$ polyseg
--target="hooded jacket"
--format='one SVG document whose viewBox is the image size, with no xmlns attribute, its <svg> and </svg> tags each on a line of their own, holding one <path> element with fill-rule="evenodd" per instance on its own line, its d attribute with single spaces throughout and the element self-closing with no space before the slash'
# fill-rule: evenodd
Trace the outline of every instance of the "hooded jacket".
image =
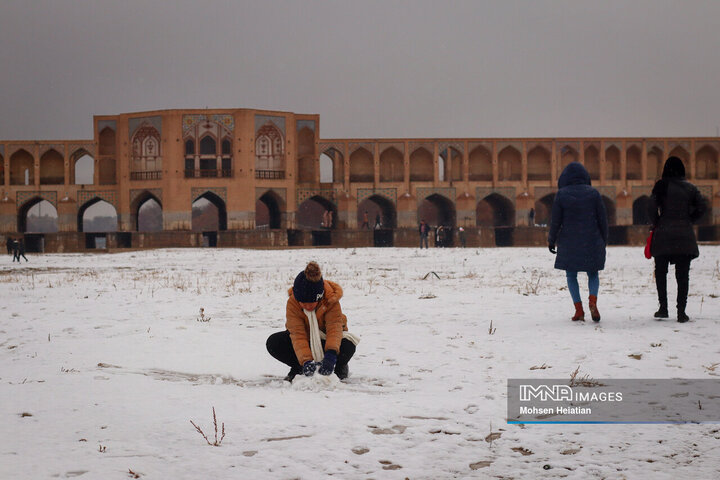
<svg viewBox="0 0 720 480">
<path fill-rule="evenodd" d="M 685 179 L 685 170 L 682 161 L 676 157 L 670 157 L 665 164 L 662 177 L 655 185 L 652 192 L 648 212 L 652 223 L 655 227 L 651 247 L 651 253 L 654 257 L 667 256 L 687 256 L 691 258 L 699 257 L 699 252 L 692 223 L 702 217 L 706 209 L 706 203 L 699 191 L 696 187 Z"/>
<path fill-rule="evenodd" d="M 320 331 L 326 333 L 325 351 L 333 350 L 338 354 L 342 339 L 343 331 L 347 331 L 347 318 L 342 312 L 339 301 L 343 294 L 342 288 L 338 284 L 324 279 L 324 294 L 315 311 Z M 289 296 L 286 306 L 286 328 L 289 332 L 293 348 L 301 366 L 308 360 L 313 360 L 309 339 L 310 335 L 308 319 L 299 303 L 294 297 L 292 287 L 288 291 Z"/>
<path fill-rule="evenodd" d="M 571 162 L 563 171 L 558 180 L 558 192 L 553 203 L 551 224 L 548 239 L 549 245 L 557 245 L 557 254 L 554 268 L 562 270 L 592 272 L 604 269 L 608 234 L 608 225 L 606 212 L 600 193 L 591 186 L 590 174 L 580 162 Z"/>
</svg>

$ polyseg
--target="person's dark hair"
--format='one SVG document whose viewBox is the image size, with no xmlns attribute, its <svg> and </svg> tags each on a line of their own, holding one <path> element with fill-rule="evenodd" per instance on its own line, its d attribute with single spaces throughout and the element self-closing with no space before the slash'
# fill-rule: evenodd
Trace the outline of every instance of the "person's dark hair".
<svg viewBox="0 0 720 480">
<path fill-rule="evenodd" d="M 660 202 L 665 197 L 668 187 L 668 182 L 672 179 L 683 179 L 685 176 L 685 168 L 681 159 L 675 156 L 671 156 L 665 162 L 662 174 L 662 178 L 657 182 L 653 188 L 652 193 Z"/>
</svg>

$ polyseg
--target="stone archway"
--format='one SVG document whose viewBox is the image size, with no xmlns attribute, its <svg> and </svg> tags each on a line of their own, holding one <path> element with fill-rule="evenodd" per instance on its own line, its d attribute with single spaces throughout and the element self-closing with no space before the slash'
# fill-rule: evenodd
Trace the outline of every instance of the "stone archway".
<svg viewBox="0 0 720 480">
<path fill-rule="evenodd" d="M 552 211 L 552 207 L 555 199 L 556 193 L 551 193 L 544 196 L 535 202 L 534 206 L 535 212 L 535 223 L 538 225 L 549 225 L 551 220 Z"/>
<path fill-rule="evenodd" d="M 225 202 L 217 195 L 209 191 L 207 191 L 194 200 L 192 206 L 192 231 L 223 231 L 227 229 L 227 215 Z"/>
<path fill-rule="evenodd" d="M 369 151 L 364 148 L 359 148 L 351 153 L 349 159 L 350 164 L 349 168 L 350 172 L 350 182 L 374 182 L 374 177 L 373 156 Z"/>
<path fill-rule="evenodd" d="M 54 149 L 50 149 L 41 156 L 40 161 L 40 184 L 45 185 L 62 185 L 64 182 L 64 160 L 62 155 Z"/>
<path fill-rule="evenodd" d="M 608 225 L 611 226 L 616 225 L 617 222 L 616 217 L 616 205 L 614 201 L 608 197 L 604 196 L 601 196 L 606 212 Z"/>
<path fill-rule="evenodd" d="M 319 195 L 315 195 L 301 203 L 298 207 L 296 215 L 296 223 L 299 229 L 316 229 L 325 228 L 325 221 L 327 217 L 326 212 L 330 211 L 332 215 L 332 224 L 330 228 L 335 228 L 337 224 L 337 209 L 336 205 L 327 199 Z"/>
<path fill-rule="evenodd" d="M 514 226 L 515 222 L 515 209 L 511 201 L 505 197 L 496 193 L 492 193 L 484 198 L 477 204 L 476 211 L 476 225 L 486 227 L 503 227 Z"/>
<path fill-rule="evenodd" d="M 421 219 L 425 220 L 427 224 L 435 226 L 441 225 L 455 228 L 456 222 L 456 210 L 452 201 L 439 194 L 432 194 L 424 199 L 418 208 L 418 224 Z"/>
<path fill-rule="evenodd" d="M 34 197 L 21 206 L 18 211 L 17 224 L 19 233 L 53 233 L 59 231 L 57 210 L 53 204 L 43 198 L 39 197 Z"/>
<path fill-rule="evenodd" d="M 282 228 L 282 212 L 284 208 L 284 201 L 274 192 L 270 190 L 262 195 L 256 202 L 255 227 L 257 229 L 265 228 L 274 229 L 278 229 Z"/>
<path fill-rule="evenodd" d="M 394 147 L 389 147 L 383 151 L 380 155 L 379 182 L 404 182 L 404 162 L 403 155 L 399 150 Z"/>
<path fill-rule="evenodd" d="M 84 204 L 78 209 L 77 218 L 77 232 L 117 232 L 118 220 L 117 212 L 114 206 L 98 197 L 95 197 Z"/>
<path fill-rule="evenodd" d="M 549 151 L 543 147 L 538 145 L 527 153 L 527 179 L 530 181 L 535 181 L 550 180 L 551 176 L 551 155 Z"/>
<path fill-rule="evenodd" d="M 381 228 L 388 229 L 394 229 L 397 225 L 397 215 L 395 206 L 390 200 L 380 195 L 374 195 L 360 202 L 357 209 L 357 223 L 360 227 L 363 223 L 364 212 L 368 213 L 369 228 L 373 229 L 376 223 L 376 216 L 380 214 L 380 220 Z"/>
</svg>

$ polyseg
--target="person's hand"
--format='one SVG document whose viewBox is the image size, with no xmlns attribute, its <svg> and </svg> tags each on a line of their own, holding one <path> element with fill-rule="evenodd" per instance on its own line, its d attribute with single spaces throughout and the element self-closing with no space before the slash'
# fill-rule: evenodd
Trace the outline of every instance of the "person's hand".
<svg viewBox="0 0 720 480">
<path fill-rule="evenodd" d="M 329 350 L 325 352 L 324 358 L 318 370 L 321 375 L 330 375 L 334 370 L 337 360 L 337 355 L 334 350 Z"/>
<path fill-rule="evenodd" d="M 553 254 L 556 254 L 556 246 L 553 244 L 549 244 L 548 247 L 549 251 Z"/>
<path fill-rule="evenodd" d="M 309 360 L 304 363 L 302 368 L 303 374 L 304 375 L 308 377 L 313 376 L 314 373 L 316 369 L 317 365 L 314 361 L 310 360 Z"/>
</svg>

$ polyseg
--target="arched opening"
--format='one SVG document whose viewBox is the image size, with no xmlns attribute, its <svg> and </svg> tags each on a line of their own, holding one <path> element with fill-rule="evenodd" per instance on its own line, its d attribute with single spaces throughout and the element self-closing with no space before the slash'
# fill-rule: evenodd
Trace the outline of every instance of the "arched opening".
<svg viewBox="0 0 720 480">
<path fill-rule="evenodd" d="M 445 175 L 446 165 L 445 158 L 441 155 L 439 155 L 437 161 L 438 168 L 437 177 L 439 182 L 444 182 L 446 177 Z"/>
<path fill-rule="evenodd" d="M 653 147 L 648 151 L 647 158 L 647 180 L 657 180 L 661 178 L 664 161 L 663 151 L 657 147 Z"/>
<path fill-rule="evenodd" d="M 214 138 L 209 135 L 205 135 L 200 141 L 200 155 L 216 155 L 216 142 Z"/>
<path fill-rule="evenodd" d="M 715 149 L 708 145 L 705 145 L 696 152 L 695 179 L 718 179 L 718 153 Z"/>
<path fill-rule="evenodd" d="M 635 145 L 631 145 L 627 150 L 626 159 L 626 180 L 640 180 L 642 176 L 641 151 L 639 147 Z"/>
<path fill-rule="evenodd" d="M 296 222 L 299 228 L 304 229 L 317 229 L 324 228 L 330 211 L 332 218 L 330 222 L 333 229 L 337 223 L 337 207 L 330 201 L 323 197 L 316 195 L 306 200 L 298 206 L 296 218 Z"/>
<path fill-rule="evenodd" d="M 50 202 L 39 197 L 35 197 L 27 202 L 19 209 L 18 216 L 18 232 L 25 233 L 53 233 L 59 231 L 57 210 Z"/>
<path fill-rule="evenodd" d="M 320 183 L 334 183 L 333 168 L 333 162 L 332 158 L 325 153 L 321 154 L 319 159 L 320 167 Z"/>
<path fill-rule="evenodd" d="M 374 182 L 374 178 L 373 155 L 367 150 L 363 148 L 359 148 L 352 153 L 349 158 L 350 164 L 350 182 Z"/>
<path fill-rule="evenodd" d="M 195 155 L 195 144 L 193 140 L 188 138 L 185 142 L 185 155 Z"/>
<path fill-rule="evenodd" d="M 635 200 L 632 207 L 633 209 L 633 225 L 649 225 L 651 222 L 650 217 L 648 212 L 651 201 L 647 195 L 643 195 Z"/>
<path fill-rule="evenodd" d="M 78 209 L 77 222 L 77 226 L 78 232 L 113 232 L 117 231 L 118 220 L 116 209 L 109 203 L 97 197 L 85 203 L 85 204 Z"/>
<path fill-rule="evenodd" d="M 447 149 L 440 153 L 440 155 L 443 159 L 443 166 L 444 178 L 445 180 L 449 179 L 454 182 L 463 180 L 463 161 L 461 153 L 457 150 L 449 146 Z"/>
<path fill-rule="evenodd" d="M 494 193 L 485 197 L 477 204 L 476 211 L 476 222 L 477 226 L 488 227 L 503 227 L 514 226 L 515 222 L 515 209 L 511 201 L 498 193 Z"/>
<path fill-rule="evenodd" d="M 678 145 L 670 151 L 668 157 L 673 156 L 677 157 L 681 159 L 685 167 L 686 173 L 686 178 L 691 178 L 690 159 L 690 155 L 682 146 Z"/>
<path fill-rule="evenodd" d="M 75 152 L 71 158 L 72 172 L 73 183 L 77 185 L 92 185 L 94 182 L 94 175 L 95 159 L 86 151 L 82 149 Z"/>
<path fill-rule="evenodd" d="M 455 206 L 452 201 L 441 195 L 437 194 L 432 194 L 424 199 L 421 203 L 418 209 L 418 224 L 421 219 L 426 221 L 427 224 L 435 228 L 435 241 L 437 246 L 451 247 L 454 243 L 454 237 L 453 232 L 456 225 L 456 213 Z M 440 226 L 444 227 L 441 232 L 437 231 Z"/>
<path fill-rule="evenodd" d="M 507 146 L 498 153 L 498 181 L 520 181 L 522 174 L 522 155 L 518 150 L 511 146 Z"/>
<path fill-rule="evenodd" d="M 136 216 L 137 220 L 136 228 L 138 232 L 157 232 L 163 230 L 163 219 L 162 206 L 158 200 L 152 195 L 146 195 L 142 201 L 138 203 L 137 212 Z"/>
<path fill-rule="evenodd" d="M 256 229 L 277 229 L 281 228 L 281 207 L 285 204 L 280 197 L 275 193 L 271 191 L 267 191 L 256 202 L 256 216 L 255 221 Z"/>
<path fill-rule="evenodd" d="M 600 180 L 600 158 L 599 151 L 594 145 L 590 145 L 585 149 L 584 154 L 584 164 L 590 175 L 591 180 Z"/>
<path fill-rule="evenodd" d="M 32 155 L 24 149 L 21 149 L 10 156 L 10 185 L 34 185 L 34 159 Z"/>
<path fill-rule="evenodd" d="M 409 159 L 410 165 L 410 181 L 433 181 L 433 156 L 427 149 L 420 147 L 412 152 Z"/>
<path fill-rule="evenodd" d="M 367 212 L 369 224 L 369 228 L 396 229 L 397 218 L 395 206 L 391 201 L 384 197 L 379 195 L 374 195 L 359 203 L 357 210 L 357 225 L 362 226 L 365 212 Z"/>
<path fill-rule="evenodd" d="M 110 127 L 106 127 L 101 130 L 99 134 L 99 138 L 98 149 L 99 155 L 115 155 L 116 132 Z"/>
<path fill-rule="evenodd" d="M 620 180 L 621 176 L 621 155 L 620 149 L 613 145 L 606 149 L 605 159 L 606 161 L 606 180 Z"/>
<path fill-rule="evenodd" d="M 403 154 L 393 146 L 384 150 L 380 155 L 380 170 L 379 174 L 380 178 L 380 182 L 402 182 L 404 179 L 404 165 Z"/>
<path fill-rule="evenodd" d="M 469 181 L 493 181 L 493 174 L 492 155 L 484 146 L 478 146 L 471 151 L 468 158 L 469 164 Z"/>
<path fill-rule="evenodd" d="M 560 148 L 560 157 L 558 165 L 558 177 L 568 164 L 579 161 L 579 155 L 577 151 L 572 147 L 566 145 Z"/>
<path fill-rule="evenodd" d="M 299 183 L 314 183 L 315 181 L 314 160 L 310 157 L 298 157 L 298 168 L 297 177 Z"/>
<path fill-rule="evenodd" d="M 535 214 L 535 224 L 542 226 L 546 226 L 550 224 L 552 212 L 552 208 L 555 198 L 556 193 L 551 193 L 544 196 L 535 202 L 534 206 Z"/>
<path fill-rule="evenodd" d="M 64 159 L 62 155 L 54 149 L 50 149 L 41 156 L 40 161 L 40 184 L 45 185 L 62 185 L 64 182 Z"/>
<path fill-rule="evenodd" d="M 610 226 L 616 225 L 617 221 L 616 220 L 616 209 L 615 202 L 611 199 L 605 196 L 601 196 L 606 211 L 608 224 Z"/>
<path fill-rule="evenodd" d="M 527 163 L 527 177 L 529 181 L 541 181 L 550 180 L 551 176 L 551 157 L 550 152 L 541 146 L 537 146 L 528 152 Z"/>
<path fill-rule="evenodd" d="M 218 196 L 211 192 L 206 192 L 195 199 L 192 205 L 192 230 L 202 232 L 223 231 L 227 229 L 227 216 L 225 202 Z"/>
</svg>

